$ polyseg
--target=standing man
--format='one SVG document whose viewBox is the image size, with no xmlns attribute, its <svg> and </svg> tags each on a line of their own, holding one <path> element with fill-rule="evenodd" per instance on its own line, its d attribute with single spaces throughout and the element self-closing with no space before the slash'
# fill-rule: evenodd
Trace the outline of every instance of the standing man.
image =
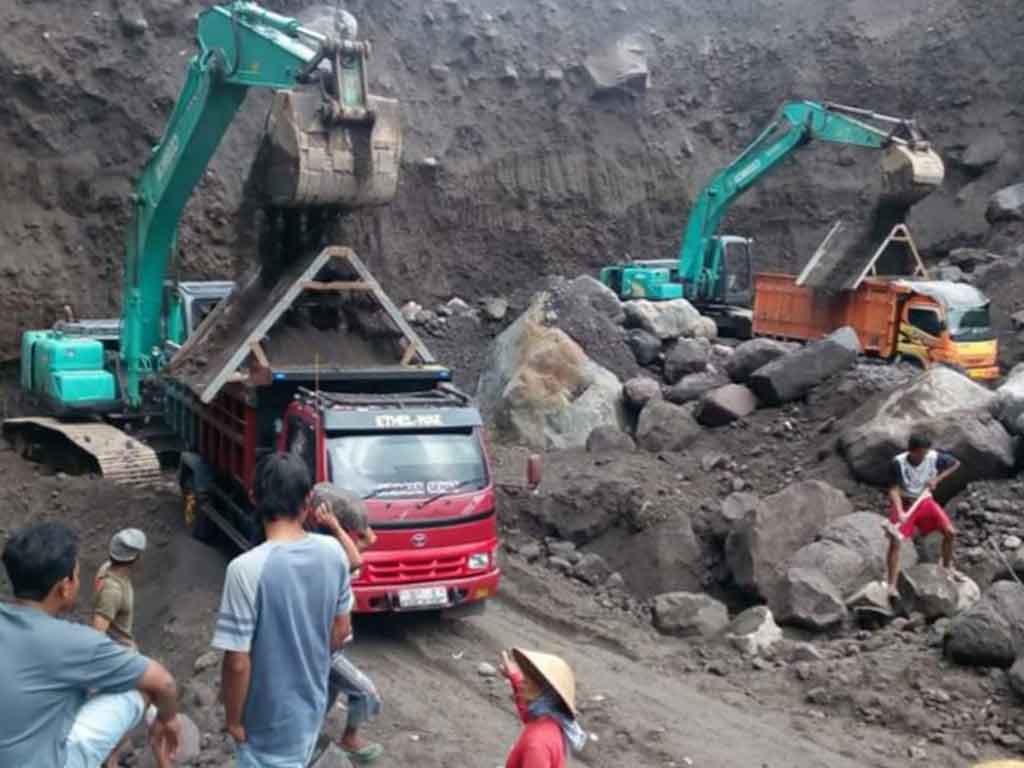
<svg viewBox="0 0 1024 768">
<path fill-rule="evenodd" d="M 382 756 L 384 751 L 382 744 L 367 741 L 359 733 L 360 727 L 378 715 L 381 708 L 380 696 L 371 679 L 339 650 L 333 654 L 328 682 L 328 708 L 334 704 L 340 694 L 346 697 L 348 715 L 345 730 L 339 745 L 352 761 L 362 764 L 369 764 Z M 311 512 L 307 525 L 336 539 L 345 551 L 349 564 L 350 573 L 356 574 L 362 563 L 362 552 L 376 542 L 376 536 L 368 522 L 368 511 L 364 501 L 359 497 L 329 483 L 320 483 L 313 487 L 309 505 Z"/>
<path fill-rule="evenodd" d="M 908 450 L 894 458 L 891 469 L 892 478 L 889 492 L 891 526 L 887 528 L 890 540 L 887 558 L 889 592 L 896 593 L 900 562 L 900 550 L 902 542 L 913 538 L 915 534 L 927 535 L 938 530 L 943 535 L 942 554 L 942 566 L 952 571 L 955 530 L 951 521 L 943 509 L 932 497 L 932 492 L 959 469 L 961 464 L 953 455 L 933 449 L 929 438 L 925 434 L 915 433 L 909 439 Z"/>
<path fill-rule="evenodd" d="M 95 629 L 108 635 L 113 640 L 134 650 L 138 650 L 133 635 L 134 605 L 134 593 L 130 572 L 147 545 L 146 536 L 141 530 L 132 528 L 119 531 L 111 540 L 109 551 L 110 559 L 101 566 L 94 581 L 93 610 L 92 624 Z M 124 740 L 111 753 L 104 765 L 108 768 L 117 768 Z"/>
<path fill-rule="evenodd" d="M 134 592 L 131 577 L 132 570 L 147 545 L 146 535 L 140 529 L 129 528 L 116 533 L 110 543 L 109 560 L 101 566 L 96 575 L 94 586 L 92 626 L 97 630 L 110 635 L 111 639 L 132 648 L 137 648 L 133 635 L 134 605 Z"/>
<path fill-rule="evenodd" d="M 15 596 L 14 603 L 0 603 L 0 678 L 3 694 L 0 698 L 0 766 L 24 768 L 98 768 L 124 736 L 140 722 L 149 702 L 156 706 L 156 717 L 149 731 L 158 766 L 168 767 L 177 751 L 179 736 L 175 681 L 162 665 L 130 650 L 88 627 L 57 618 L 73 609 L 81 586 L 77 539 L 71 530 L 59 523 L 43 521 L 17 532 L 8 541 L 1 556 Z"/>
<path fill-rule="evenodd" d="M 265 529 L 266 541 L 229 563 L 212 646 L 225 652 L 222 670 L 222 691 L 227 729 L 235 742 L 238 768 L 306 768 L 314 752 L 327 708 L 327 684 L 332 653 L 340 649 L 351 631 L 350 614 L 352 601 L 348 563 L 337 540 L 305 531 L 303 525 L 311 483 L 304 461 L 296 455 L 277 453 L 266 456 L 256 468 L 253 497 Z"/>
</svg>

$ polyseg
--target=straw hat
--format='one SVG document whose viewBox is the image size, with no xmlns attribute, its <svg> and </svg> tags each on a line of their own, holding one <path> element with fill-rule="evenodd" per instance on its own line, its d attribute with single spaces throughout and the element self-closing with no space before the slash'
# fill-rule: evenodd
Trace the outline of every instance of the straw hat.
<svg viewBox="0 0 1024 768">
<path fill-rule="evenodd" d="M 1016 760 L 998 760 L 975 764 L 972 768 L 1024 768 L 1024 761 Z"/>
<path fill-rule="evenodd" d="M 556 693 L 573 717 L 577 714 L 575 699 L 575 681 L 573 671 L 564 660 L 554 655 L 514 648 L 512 652 L 514 659 L 525 672 L 537 682 L 545 684 Z"/>
</svg>

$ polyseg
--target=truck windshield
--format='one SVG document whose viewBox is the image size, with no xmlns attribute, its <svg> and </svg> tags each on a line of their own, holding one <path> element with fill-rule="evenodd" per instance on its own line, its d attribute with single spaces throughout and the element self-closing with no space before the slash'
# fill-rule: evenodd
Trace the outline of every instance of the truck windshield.
<svg viewBox="0 0 1024 768">
<path fill-rule="evenodd" d="M 404 499 L 428 497 L 458 489 L 470 492 L 486 486 L 488 474 L 479 440 L 472 430 L 405 433 L 400 432 L 336 435 L 327 438 L 333 482 L 361 496 L 385 499 Z"/>
<path fill-rule="evenodd" d="M 949 308 L 947 313 L 949 332 L 954 341 L 986 340 L 993 337 L 989 304 L 976 307 L 964 308 Z"/>
</svg>

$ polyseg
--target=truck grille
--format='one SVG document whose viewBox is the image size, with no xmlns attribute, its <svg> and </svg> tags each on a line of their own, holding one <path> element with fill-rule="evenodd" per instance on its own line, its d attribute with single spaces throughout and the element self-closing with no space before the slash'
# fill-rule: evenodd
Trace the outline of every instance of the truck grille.
<svg viewBox="0 0 1024 768">
<path fill-rule="evenodd" d="M 362 580 L 370 584 L 395 584 L 424 582 L 455 578 L 464 575 L 465 556 L 450 556 L 412 560 L 402 560 L 386 562 L 378 561 L 364 564 L 362 571 Z"/>
</svg>

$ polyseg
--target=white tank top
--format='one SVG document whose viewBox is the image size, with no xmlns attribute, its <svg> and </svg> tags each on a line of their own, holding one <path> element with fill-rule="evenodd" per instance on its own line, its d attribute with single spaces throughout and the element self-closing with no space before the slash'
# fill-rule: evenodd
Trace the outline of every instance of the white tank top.
<svg viewBox="0 0 1024 768">
<path fill-rule="evenodd" d="M 928 451 L 922 461 L 915 466 L 909 462 L 909 455 L 906 451 L 895 458 L 900 474 L 900 483 L 903 493 L 911 499 L 917 499 L 927 488 L 927 483 L 939 474 L 937 466 L 939 455 L 937 450 L 932 449 Z"/>
</svg>

